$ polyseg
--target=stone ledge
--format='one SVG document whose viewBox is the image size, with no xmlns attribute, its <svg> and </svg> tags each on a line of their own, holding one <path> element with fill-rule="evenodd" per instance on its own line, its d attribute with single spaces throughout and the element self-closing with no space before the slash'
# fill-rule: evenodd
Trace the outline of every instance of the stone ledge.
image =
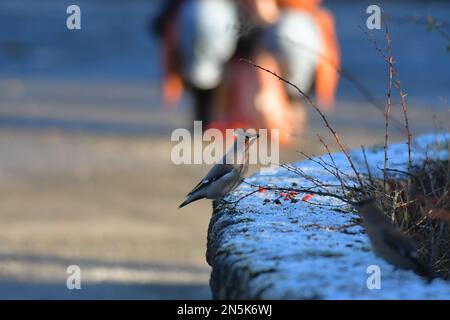
<svg viewBox="0 0 450 320">
<path fill-rule="evenodd" d="M 428 284 L 411 271 L 396 270 L 373 253 L 368 239 L 362 227 L 354 223 L 358 217 L 352 208 L 333 198 L 316 195 L 309 200 L 322 206 L 300 201 L 293 203 L 281 199 L 281 204 L 264 203 L 265 198 L 273 199 L 274 194 L 268 190 L 243 199 L 236 207 L 213 205 L 214 211 L 208 230 L 207 262 L 212 266 L 210 285 L 215 299 L 450 299 L 450 282 L 438 279 Z M 307 187 L 308 183 L 289 171 L 282 169 L 273 175 L 255 175 L 246 180 L 255 185 L 290 186 L 294 183 L 302 187 Z M 429 147 L 429 156 L 433 158 L 448 158 L 447 149 L 441 146 L 450 140 L 448 135 L 426 135 L 416 139 L 416 145 L 424 148 Z M 389 146 L 390 168 L 405 169 L 406 159 L 406 145 L 402 143 Z M 321 167 L 308 161 L 294 164 L 320 180 L 336 184 L 336 179 L 331 175 L 326 175 Z M 366 283 L 368 276 L 366 270 L 369 265 L 378 265 L 381 270 L 381 290 L 368 290 Z M 371 148 L 367 152 L 372 173 L 381 171 L 376 167 L 383 166 L 383 148 Z M 243 184 L 228 197 L 226 201 L 233 201 L 252 190 L 248 184 Z M 361 172 L 366 171 L 362 154 L 354 149 L 350 154 Z M 334 157 L 337 166 L 350 174 L 350 169 L 343 155 L 337 152 Z M 417 162 L 422 160 L 424 152 L 413 152 L 413 160 Z"/>
</svg>

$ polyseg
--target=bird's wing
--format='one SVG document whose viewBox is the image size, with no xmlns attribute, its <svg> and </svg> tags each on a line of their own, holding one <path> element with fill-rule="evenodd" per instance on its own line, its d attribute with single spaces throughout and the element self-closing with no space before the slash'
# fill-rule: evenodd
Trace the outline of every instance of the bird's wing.
<svg viewBox="0 0 450 320">
<path fill-rule="evenodd" d="M 192 190 L 188 195 L 190 195 L 201 188 L 202 188 L 210 184 L 216 180 L 222 177 L 226 174 L 230 172 L 234 169 L 234 166 L 230 164 L 215 164 L 208 173 Z"/>
<path fill-rule="evenodd" d="M 416 273 L 426 278 L 430 281 L 435 277 L 434 273 L 431 267 L 418 259 L 417 255 L 416 246 L 413 240 L 400 233 L 398 230 L 389 228 L 382 231 L 382 235 L 387 244 L 402 256 L 409 260 L 413 264 L 413 268 Z"/>
<path fill-rule="evenodd" d="M 414 241 L 406 236 L 396 229 L 390 228 L 384 228 L 382 231 L 382 235 L 385 242 L 392 248 L 401 255 L 405 257 L 411 257 L 415 258 L 416 251 L 416 247 Z"/>
</svg>

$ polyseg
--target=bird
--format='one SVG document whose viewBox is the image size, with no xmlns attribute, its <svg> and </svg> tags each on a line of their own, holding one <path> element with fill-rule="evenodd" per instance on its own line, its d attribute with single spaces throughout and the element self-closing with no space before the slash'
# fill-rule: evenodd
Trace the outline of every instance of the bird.
<svg viewBox="0 0 450 320">
<path fill-rule="evenodd" d="M 417 247 L 415 241 L 408 237 L 393 225 L 389 219 L 376 204 L 374 198 L 370 198 L 359 202 L 355 205 L 359 212 L 365 229 L 375 253 L 396 268 L 407 270 L 412 270 L 429 281 L 433 279 L 434 275 L 430 267 L 418 259 L 417 254 Z"/>
<path fill-rule="evenodd" d="M 192 202 L 202 199 L 220 199 L 240 185 L 244 178 L 248 170 L 249 162 L 249 147 L 259 138 L 259 134 L 253 134 L 242 129 L 235 129 L 236 139 L 232 146 L 224 156 L 220 162 L 215 164 L 207 174 L 192 190 L 187 197 L 178 207 L 181 208 Z"/>
</svg>

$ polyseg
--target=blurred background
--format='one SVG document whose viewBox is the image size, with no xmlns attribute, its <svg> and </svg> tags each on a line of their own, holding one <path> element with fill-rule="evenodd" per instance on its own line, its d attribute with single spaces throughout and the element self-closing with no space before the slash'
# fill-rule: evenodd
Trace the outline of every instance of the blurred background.
<svg viewBox="0 0 450 320">
<path fill-rule="evenodd" d="M 176 128 L 191 127 L 195 104 L 192 92 L 186 91 L 176 107 L 166 107 L 162 94 L 164 56 L 160 39 L 152 30 L 152 22 L 161 11 L 165 1 L 149 0 L 80 0 L 75 3 L 81 8 L 81 30 L 66 29 L 66 8 L 73 2 L 57 0 L 2 0 L 0 8 L 0 299 L 19 298 L 209 299 L 209 269 L 205 259 L 207 229 L 211 211 L 210 201 L 200 201 L 178 210 L 179 204 L 208 168 L 201 165 L 175 166 L 170 160 L 171 147 L 170 134 Z M 391 1 L 383 5 L 384 11 L 392 17 L 389 21 L 392 49 L 403 90 L 407 92 L 412 134 L 418 134 L 448 127 L 450 71 L 449 28 L 450 2 L 437 1 Z M 333 14 L 340 51 L 340 65 L 347 75 L 339 80 L 333 108 L 326 111 L 328 116 L 349 148 L 383 143 L 384 116 L 361 91 L 361 84 L 381 106 L 385 105 L 388 74 L 387 65 L 364 33 L 367 16 L 366 9 L 372 1 L 330 0 L 322 3 Z M 303 158 L 296 150 L 317 154 L 325 152 L 317 142 L 316 134 L 327 135 L 320 118 L 308 111 L 302 134 L 295 137 L 281 152 L 281 161 L 297 161 Z M 82 274 L 82 290 L 66 289 L 66 268 L 71 264 L 80 265 Z M 384 30 L 372 30 L 373 35 L 380 47 L 385 48 Z M 393 129 L 390 136 L 393 142 L 406 138 L 402 131 Z M 393 116 L 402 119 L 397 97 L 393 107 Z M 429 15 L 441 24 L 439 30 L 430 27 Z"/>
</svg>

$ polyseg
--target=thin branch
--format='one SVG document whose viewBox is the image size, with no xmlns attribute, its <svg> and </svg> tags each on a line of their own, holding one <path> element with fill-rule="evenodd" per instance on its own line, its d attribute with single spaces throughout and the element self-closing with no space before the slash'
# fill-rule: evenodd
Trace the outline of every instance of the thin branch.
<svg viewBox="0 0 450 320">
<path fill-rule="evenodd" d="M 317 55 L 330 66 L 343 78 L 350 82 L 364 97 L 369 103 L 377 109 L 384 114 L 385 110 L 384 105 L 380 104 L 368 88 L 353 74 L 344 68 L 340 68 L 333 63 L 330 58 L 319 51 L 312 48 L 302 43 L 293 40 L 289 38 L 280 36 L 281 39 L 287 41 L 291 42 L 294 46 L 298 46 L 312 53 Z M 395 128 L 401 132 L 403 132 L 403 124 L 396 118 L 391 115 L 391 121 L 394 125 Z M 381 51 L 379 48 L 376 49 Z M 367 36 L 371 37 L 370 35 Z"/>
<path fill-rule="evenodd" d="M 321 117 L 327 127 L 334 137 L 341 150 L 345 155 L 351 167 L 354 172 L 361 187 L 363 187 L 363 184 L 360 175 L 353 162 L 346 148 L 343 144 L 340 138 L 337 133 L 329 123 L 326 117 L 321 110 L 317 107 L 309 96 L 305 93 L 297 86 L 289 81 L 280 76 L 276 73 L 272 71 L 254 63 L 250 60 L 241 58 L 240 60 L 251 65 L 256 68 L 260 69 L 274 76 L 279 80 L 296 89 L 309 103 Z"/>
<path fill-rule="evenodd" d="M 402 111 L 404 115 L 404 120 L 405 128 L 407 135 L 408 156 L 408 171 L 410 171 L 412 166 L 411 155 L 411 137 L 412 137 L 409 126 L 409 122 L 407 110 L 406 99 L 407 94 L 402 91 L 401 87 L 400 80 L 397 79 L 395 86 L 397 89 L 399 93 L 401 101 Z"/>
<path fill-rule="evenodd" d="M 365 148 L 362 144 L 361 147 L 365 163 L 369 178 L 369 181 L 371 185 L 374 185 L 373 177 L 372 176 L 370 167 L 368 163 L 367 155 L 366 154 Z"/>
<path fill-rule="evenodd" d="M 408 140 L 408 155 L 410 160 L 411 147 L 415 146 L 414 147 L 418 149 L 422 149 L 418 145 L 416 141 L 412 140 L 412 136 L 410 130 L 408 117 L 407 112 L 407 106 L 405 98 L 407 94 L 401 90 L 399 75 L 394 67 L 393 62 L 389 65 L 392 67 L 392 73 L 395 77 L 396 80 L 395 87 L 398 91 L 400 95 L 401 101 L 402 111 L 404 115 L 404 124 L 402 125 L 400 124 L 404 130 Z M 377 52 L 379 52 L 385 61 L 389 64 L 390 58 L 394 59 L 390 51 L 385 55 L 378 45 L 377 41 L 373 38 L 371 34 L 360 26 L 359 26 L 362 31 L 367 37 L 369 41 L 373 44 Z M 397 128 L 399 126 L 399 121 L 394 117 L 390 117 L 390 120 L 394 122 Z M 389 44 L 390 42 L 390 35 L 386 26 L 386 32 L 389 37 Z M 388 49 L 390 50 L 390 44 Z M 409 161 L 408 165 L 410 165 L 410 161 Z"/>
<path fill-rule="evenodd" d="M 386 170 L 388 162 L 388 149 L 389 125 L 389 121 L 391 110 L 391 99 L 393 79 L 393 58 L 391 54 L 391 45 L 390 47 L 391 42 L 390 35 L 387 25 L 385 26 L 386 30 L 385 34 L 387 49 L 386 47 L 387 54 L 386 58 L 385 58 L 387 62 L 389 67 L 388 72 L 389 70 L 388 90 L 387 95 L 387 105 L 385 115 L 385 129 L 384 152 L 384 164 L 383 185 L 383 190 L 386 194 L 386 188 L 387 170 Z"/>
<path fill-rule="evenodd" d="M 339 182 L 340 182 L 343 194 L 345 191 L 344 187 L 345 189 L 346 184 L 345 184 L 343 179 L 341 178 L 340 171 L 336 164 L 328 146 L 325 142 L 323 138 L 318 134 L 317 133 L 317 138 L 318 136 L 319 140 L 325 148 L 329 157 L 332 162 L 333 166 L 335 170 L 335 175 Z"/>
<path fill-rule="evenodd" d="M 354 205 L 355 203 L 344 197 L 335 193 L 323 191 L 319 191 L 308 189 L 301 188 L 281 187 L 264 186 L 258 185 L 254 185 L 250 183 L 246 183 L 253 187 L 257 188 L 259 189 L 255 191 L 252 193 L 258 192 L 260 188 L 261 189 L 263 189 L 273 191 L 293 191 L 299 193 L 309 193 L 313 192 L 315 195 L 324 196 L 335 198 L 349 204 Z"/>
</svg>

